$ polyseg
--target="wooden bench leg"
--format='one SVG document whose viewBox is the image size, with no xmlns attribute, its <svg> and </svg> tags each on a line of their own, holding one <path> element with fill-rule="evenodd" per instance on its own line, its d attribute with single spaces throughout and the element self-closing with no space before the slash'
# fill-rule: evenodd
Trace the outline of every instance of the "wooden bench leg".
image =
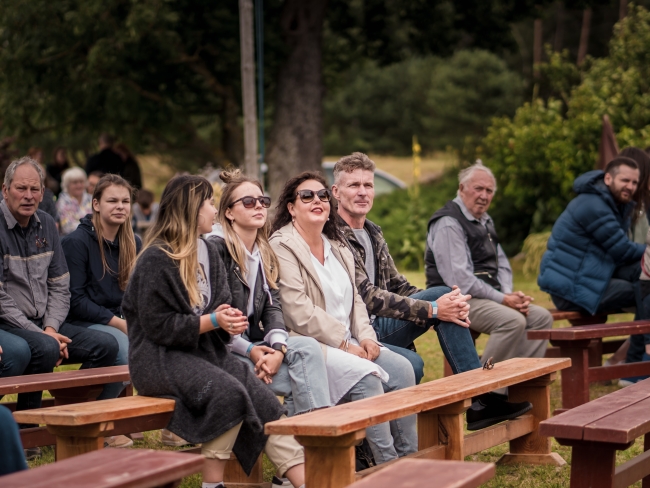
<svg viewBox="0 0 650 488">
<path fill-rule="evenodd" d="M 270 486 L 270 483 L 264 483 L 263 476 L 263 458 L 261 454 L 251 472 L 250 476 L 247 476 L 234 454 L 231 454 L 231 459 L 227 462 L 224 474 L 224 482 L 227 484 L 228 488 L 260 488 Z"/>
<path fill-rule="evenodd" d="M 452 376 L 453 374 L 452 368 L 446 358 L 443 358 L 443 376 L 445 377 Z"/>
<path fill-rule="evenodd" d="M 644 439 L 644 451 L 650 451 L 650 432 L 649 434 L 645 434 Z M 650 476 L 647 476 L 643 478 L 642 483 L 642 488 L 650 488 Z"/>
<path fill-rule="evenodd" d="M 616 447 L 602 443 L 578 442 L 572 442 L 571 478 L 570 485 L 571 488 L 581 488 L 585 487 L 596 488 L 612 488 L 614 484 Z"/>
<path fill-rule="evenodd" d="M 509 401 L 516 402 L 529 401 L 534 405 L 530 413 L 533 417 L 534 431 L 510 441 L 510 452 L 504 455 L 497 463 L 503 464 L 521 463 L 536 464 L 548 464 L 560 466 L 567 464 L 558 454 L 551 452 L 551 439 L 539 435 L 539 423 L 550 417 L 550 384 L 555 380 L 555 372 L 532 380 L 509 387 Z"/>
<path fill-rule="evenodd" d="M 445 445 L 445 459 L 463 461 L 465 456 L 464 453 L 464 435 L 465 413 L 471 405 L 471 399 L 467 399 L 462 401 L 439 408 L 431 411 L 438 416 L 438 436 L 439 444 Z"/>
<path fill-rule="evenodd" d="M 567 357 L 571 359 L 571 367 L 561 371 L 562 386 L 562 405 L 564 409 L 570 409 L 589 402 L 589 366 L 588 349 L 590 342 L 589 340 L 578 340 L 574 341 L 552 341 L 552 344 L 560 347 L 561 357 Z"/>
<path fill-rule="evenodd" d="M 103 449 L 104 441 L 103 432 L 112 427 L 112 422 L 71 427 L 63 426 L 47 426 L 48 431 L 56 436 L 56 460 L 60 461 L 78 455 L 97 450 Z"/>
<path fill-rule="evenodd" d="M 365 429 L 338 437 L 295 436 L 296 440 L 305 447 L 305 476 L 306 486 L 312 488 L 343 488 L 355 482 L 355 460 L 354 447 L 358 441 L 365 437 Z"/>
</svg>

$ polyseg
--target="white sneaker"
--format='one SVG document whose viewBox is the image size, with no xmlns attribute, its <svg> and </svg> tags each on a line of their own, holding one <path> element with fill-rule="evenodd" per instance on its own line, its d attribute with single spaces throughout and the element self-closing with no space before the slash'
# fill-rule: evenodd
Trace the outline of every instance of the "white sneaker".
<svg viewBox="0 0 650 488">
<path fill-rule="evenodd" d="M 625 379 L 619 379 L 618 384 L 619 387 L 627 387 L 635 384 L 636 383 Z"/>
<path fill-rule="evenodd" d="M 191 443 L 183 439 L 179 436 L 166 429 L 161 429 L 161 437 L 163 445 L 177 447 L 183 446 L 191 444 Z"/>
<path fill-rule="evenodd" d="M 127 448 L 133 446 L 133 440 L 126 436 L 122 435 L 115 436 L 111 436 L 104 439 L 104 447 L 111 448 Z"/>
<path fill-rule="evenodd" d="M 272 482 L 272 488 L 294 488 L 291 482 L 286 478 L 280 478 L 275 475 L 274 476 Z"/>
</svg>

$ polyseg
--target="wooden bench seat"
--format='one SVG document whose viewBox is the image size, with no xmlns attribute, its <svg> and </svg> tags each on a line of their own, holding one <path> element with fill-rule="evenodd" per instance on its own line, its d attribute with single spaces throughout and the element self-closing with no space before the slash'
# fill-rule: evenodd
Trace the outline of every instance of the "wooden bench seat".
<svg viewBox="0 0 650 488">
<path fill-rule="evenodd" d="M 550 449 L 550 440 L 538 436 L 538 423 L 550 416 L 550 398 L 549 385 L 553 381 L 555 372 L 570 366 L 570 360 L 538 358 L 531 359 L 515 358 L 495 365 L 492 370 L 479 369 L 444 378 L 383 395 L 269 423 L 264 427 L 267 434 L 293 435 L 305 448 L 307 485 L 328 488 L 342 488 L 355 482 L 354 445 L 365 436 L 366 427 L 409 415 L 418 414 L 418 427 L 419 451 L 410 456 L 414 458 L 464 460 L 465 456 L 510 441 L 510 451 L 499 462 L 521 462 L 563 465 L 564 461 Z M 515 402 L 527 400 L 534 404 L 529 415 L 464 436 L 464 414 L 471 404 L 472 397 L 508 386 L 510 399 Z"/>
<path fill-rule="evenodd" d="M 527 335 L 528 339 L 544 339 L 560 349 L 560 356 L 571 358 L 571 367 L 562 371 L 562 404 L 564 409 L 574 408 L 589 401 L 589 384 L 593 382 L 631 376 L 650 375 L 650 362 L 642 362 L 610 366 L 590 366 L 589 349 L 595 339 L 602 342 L 602 338 L 650 333 L 650 319 L 619 323 L 594 325 L 556 329 L 529 331 Z"/>
<path fill-rule="evenodd" d="M 349 488 L 392 488 L 399 487 L 410 488 L 431 486 L 435 485 L 436 488 L 475 488 L 495 477 L 496 470 L 494 463 L 484 463 L 412 459 L 403 458 L 389 466 L 384 468 L 378 473 L 374 473 L 353 484 Z"/>
<path fill-rule="evenodd" d="M 82 488 L 139 488 L 172 487 L 184 477 L 201 471 L 204 461 L 203 456 L 166 451 L 131 449 L 110 449 L 105 451 L 88 453 L 74 458 L 0 477 L 0 485 L 4 488 L 48 488 L 59 487 Z"/>
<path fill-rule="evenodd" d="M 628 486 L 643 478 L 643 488 L 650 487 L 650 380 L 646 380 L 572 409 L 540 423 L 540 435 L 555 437 L 560 444 L 572 447 L 571 480 L 570 488 L 607 488 Z M 644 436 L 644 453 L 618 467 L 615 466 L 616 451 L 628 449 L 640 436 Z"/>
</svg>

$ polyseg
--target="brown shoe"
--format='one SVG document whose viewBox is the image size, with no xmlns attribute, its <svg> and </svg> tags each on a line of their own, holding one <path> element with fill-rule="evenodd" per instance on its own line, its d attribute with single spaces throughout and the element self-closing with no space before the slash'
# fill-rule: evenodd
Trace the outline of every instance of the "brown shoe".
<svg viewBox="0 0 650 488">
<path fill-rule="evenodd" d="M 191 444 L 191 443 L 183 439 L 179 436 L 166 429 L 161 429 L 161 436 L 163 445 L 177 447 L 183 446 Z"/>
<path fill-rule="evenodd" d="M 104 448 L 127 448 L 133 446 L 133 441 L 126 436 L 122 435 L 116 435 L 118 436 L 105 437 L 104 442 Z"/>
</svg>

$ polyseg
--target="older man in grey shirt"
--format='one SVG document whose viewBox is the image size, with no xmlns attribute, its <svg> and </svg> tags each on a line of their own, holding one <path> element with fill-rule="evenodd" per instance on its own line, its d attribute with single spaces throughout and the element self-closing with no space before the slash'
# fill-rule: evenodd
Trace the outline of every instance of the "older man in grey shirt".
<svg viewBox="0 0 650 488">
<path fill-rule="evenodd" d="M 532 298 L 519 291 L 513 293 L 512 270 L 499 242 L 492 220 L 487 212 L 496 188 L 496 182 L 491 171 L 481 163 L 478 163 L 460 172 L 458 196 L 435 213 L 430 220 L 425 255 L 427 287 L 439 286 L 451 283 L 457 284 L 464 292 L 471 295 L 469 316 L 471 323 L 471 329 L 491 336 L 484 352 L 484 357 L 493 357 L 496 362 L 516 357 L 543 357 L 546 350 L 546 341 L 531 341 L 526 338 L 526 330 L 552 328 L 552 315 L 544 308 L 530 304 Z"/>
</svg>

